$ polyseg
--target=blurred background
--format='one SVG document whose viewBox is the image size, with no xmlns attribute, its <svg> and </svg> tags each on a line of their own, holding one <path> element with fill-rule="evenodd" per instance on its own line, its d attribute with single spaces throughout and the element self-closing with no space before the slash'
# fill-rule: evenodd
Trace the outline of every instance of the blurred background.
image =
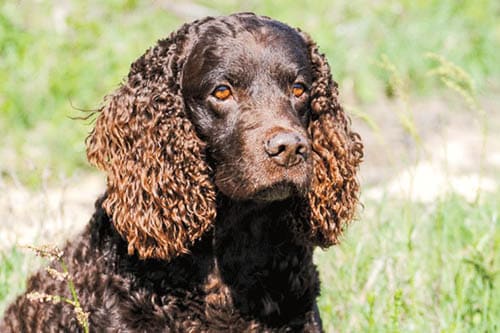
<svg viewBox="0 0 500 333">
<path fill-rule="evenodd" d="M 355 0 L 319 1 L 271 0 L 154 1 L 0 0 L 0 312 L 25 286 L 26 277 L 43 263 L 22 245 L 59 244 L 81 230 L 90 217 L 95 199 L 104 190 L 105 180 L 102 174 L 88 165 L 83 142 L 92 127 L 91 121 L 78 119 L 99 108 L 104 96 L 114 90 L 128 73 L 129 65 L 148 48 L 187 21 L 208 15 L 220 15 L 240 11 L 251 11 L 272 17 L 310 33 L 328 57 L 335 80 L 339 82 L 342 101 L 365 145 L 365 161 L 361 166 L 362 202 L 357 219 L 345 233 L 343 243 L 326 251 L 318 250 L 316 258 L 323 280 L 320 307 L 326 332 L 500 332 L 500 189 L 500 2 L 496 0 L 387 0 L 367 1 Z"/>
</svg>

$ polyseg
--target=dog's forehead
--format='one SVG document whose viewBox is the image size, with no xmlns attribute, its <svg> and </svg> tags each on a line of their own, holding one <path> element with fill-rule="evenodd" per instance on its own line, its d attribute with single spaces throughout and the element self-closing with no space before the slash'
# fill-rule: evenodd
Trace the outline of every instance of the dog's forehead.
<svg viewBox="0 0 500 333">
<path fill-rule="evenodd" d="M 278 22 L 274 24 L 270 23 L 266 24 L 244 26 L 239 30 L 228 33 L 217 28 L 209 29 L 200 38 L 192 50 L 198 60 L 205 64 L 204 69 L 208 71 L 218 70 L 222 71 L 226 70 L 238 71 L 245 76 L 253 71 L 258 70 L 298 72 L 302 67 L 308 67 L 309 63 L 308 50 L 305 42 L 296 30 Z"/>
<path fill-rule="evenodd" d="M 250 58 L 260 62 L 277 62 L 281 61 L 289 63 L 305 63 L 307 60 L 306 46 L 304 41 L 297 31 L 279 22 L 274 21 L 270 21 L 263 24 L 256 25 L 252 24 L 244 25 L 243 28 L 233 33 L 233 35 L 224 37 L 216 40 L 215 43 L 220 47 L 227 50 L 224 56 L 238 60 L 243 60 Z"/>
<path fill-rule="evenodd" d="M 265 31 L 256 33 L 243 35 L 241 39 L 236 39 L 233 44 L 240 44 L 236 52 L 233 53 L 233 57 L 240 59 L 250 57 L 262 63 L 279 62 L 294 64 L 298 64 L 305 63 L 307 60 L 306 51 L 302 44 L 293 36 L 280 34 L 273 31 Z"/>
<path fill-rule="evenodd" d="M 227 29 L 227 25 L 214 24 L 203 27 L 192 46 L 183 70 L 182 85 L 185 91 L 198 90 L 213 89 L 213 84 L 228 81 L 242 88 L 247 88 L 258 77 L 268 77 L 267 82 L 282 81 L 293 81 L 297 76 L 301 76 L 306 82 L 311 80 L 311 66 L 308 47 L 302 36 L 294 29 L 280 22 L 255 20 Z"/>
</svg>

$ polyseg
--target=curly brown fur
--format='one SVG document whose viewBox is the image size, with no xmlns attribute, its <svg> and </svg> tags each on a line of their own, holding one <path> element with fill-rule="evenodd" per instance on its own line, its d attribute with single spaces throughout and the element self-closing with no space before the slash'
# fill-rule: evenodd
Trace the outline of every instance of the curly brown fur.
<svg viewBox="0 0 500 333">
<path fill-rule="evenodd" d="M 126 83 L 111 97 L 99 115 L 93 131 L 87 139 L 87 153 L 89 161 L 107 172 L 108 177 L 107 198 L 103 204 L 121 235 L 127 239 L 129 254 L 138 253 L 141 258 L 159 258 L 168 259 L 180 253 L 187 253 L 189 247 L 210 227 L 215 216 L 215 190 L 210 178 L 210 170 L 204 158 L 204 144 L 195 134 L 192 124 L 187 118 L 179 84 L 179 78 L 186 53 L 183 49 L 184 40 L 196 26 L 184 27 L 169 39 L 161 41 L 133 64 Z"/>
<path fill-rule="evenodd" d="M 333 80 L 325 56 L 319 53 L 316 45 L 306 34 L 304 39 L 308 42 L 314 74 L 314 82 L 311 93 L 312 120 L 309 126 L 309 132 L 312 139 L 314 166 L 314 175 L 312 189 L 309 193 L 309 208 L 311 212 L 310 220 L 313 237 L 320 246 L 326 247 L 337 243 L 346 223 L 352 220 L 358 200 L 359 184 L 356 177 L 357 169 L 363 158 L 363 147 L 359 134 L 350 130 L 350 120 L 344 112 L 338 101 L 338 92 L 337 85 Z"/>
<path fill-rule="evenodd" d="M 314 246 L 326 247 L 336 243 L 348 222 L 353 218 L 358 200 L 359 185 L 355 175 L 362 158 L 362 145 L 359 135 L 351 131 L 349 119 L 338 103 L 338 92 L 326 60 L 308 35 L 269 18 L 244 13 L 224 17 L 203 19 L 184 26 L 149 50 L 132 65 L 127 81 L 108 98 L 87 141 L 88 159 L 108 174 L 106 194 L 96 202 L 96 211 L 86 230 L 65 247 L 64 255 L 83 309 L 89 313 L 90 331 L 103 332 L 321 332 L 321 321 L 316 303 L 320 288 L 317 270 L 312 259 Z M 30 302 L 25 295 L 20 296 L 7 310 L 0 326 L 2 332 L 81 331 L 70 305 Z M 40 271 L 29 280 L 27 292 L 37 291 L 70 297 L 68 287 Z"/>
</svg>

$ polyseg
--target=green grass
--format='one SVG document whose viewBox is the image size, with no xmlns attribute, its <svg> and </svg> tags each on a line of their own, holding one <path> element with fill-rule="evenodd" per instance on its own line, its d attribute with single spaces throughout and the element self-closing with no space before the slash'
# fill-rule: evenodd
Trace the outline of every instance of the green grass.
<svg viewBox="0 0 500 333">
<path fill-rule="evenodd" d="M 13 301 L 14 297 L 25 289 L 26 285 L 26 280 L 29 274 L 33 272 L 33 267 L 38 267 L 41 261 L 30 254 L 27 250 L 14 248 L 4 251 L 0 251 L 0 314 L 3 313 L 9 302 Z"/>
<path fill-rule="evenodd" d="M 366 200 L 361 220 L 352 225 L 340 246 L 333 248 L 326 252 L 318 252 L 316 258 L 320 266 L 323 283 L 320 306 L 327 331 L 348 332 L 498 332 L 500 328 L 500 227 L 500 193 L 486 196 L 479 204 L 471 204 L 459 197 L 451 195 L 431 205 L 426 205 L 388 199 L 377 202 Z"/>
</svg>

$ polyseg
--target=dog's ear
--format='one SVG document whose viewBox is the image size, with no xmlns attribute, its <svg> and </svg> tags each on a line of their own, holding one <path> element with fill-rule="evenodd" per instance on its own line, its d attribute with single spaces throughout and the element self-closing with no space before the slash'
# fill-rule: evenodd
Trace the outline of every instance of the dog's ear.
<svg viewBox="0 0 500 333">
<path fill-rule="evenodd" d="M 108 96 L 98 115 L 94 128 L 86 140 L 88 161 L 107 172 L 107 193 L 103 205 L 118 232 L 127 240 L 129 254 L 137 253 L 140 258 L 155 258 L 168 260 L 182 253 L 188 252 L 189 247 L 212 225 L 215 218 L 215 189 L 210 177 L 211 172 L 204 156 L 204 143 L 197 136 L 192 125 L 185 112 L 183 99 L 180 92 L 180 75 L 190 44 L 186 25 L 168 39 L 160 41 L 133 64 L 127 80 L 113 95 Z"/>
<path fill-rule="evenodd" d="M 303 37 L 307 44 L 313 72 L 313 83 L 311 91 L 311 119 L 308 130 L 312 140 L 313 173 L 312 188 L 309 194 L 309 205 L 307 214 L 309 221 L 309 230 L 311 238 L 315 244 L 325 247 L 338 243 L 339 238 L 347 224 L 353 219 L 355 210 L 358 204 L 359 184 L 357 178 L 358 167 L 363 157 L 363 146 L 359 135 L 351 130 L 349 117 L 344 112 L 338 101 L 338 93 L 337 84 L 332 79 L 329 66 L 324 55 L 319 53 L 317 46 L 313 40 L 306 34 L 302 33 Z"/>
</svg>

